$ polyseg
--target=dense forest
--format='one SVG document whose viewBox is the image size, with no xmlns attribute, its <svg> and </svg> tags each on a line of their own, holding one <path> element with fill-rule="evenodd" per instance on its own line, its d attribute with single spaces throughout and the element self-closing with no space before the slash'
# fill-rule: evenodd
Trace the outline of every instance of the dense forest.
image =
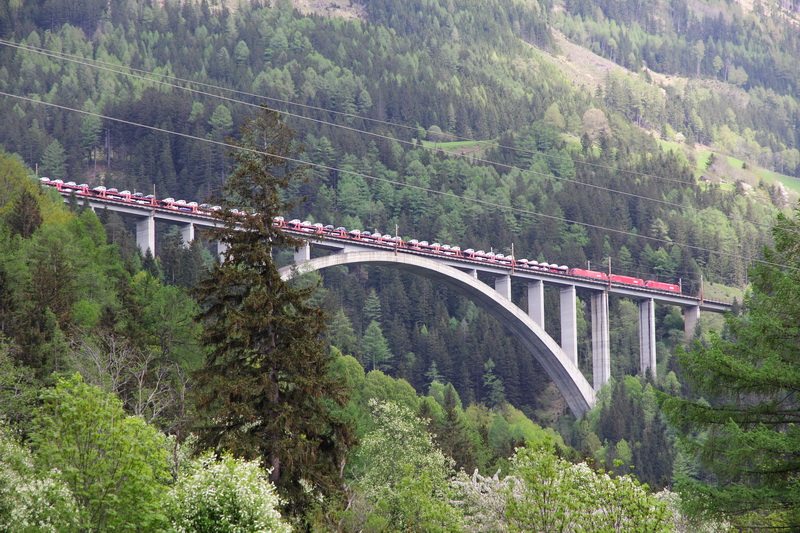
<svg viewBox="0 0 800 533">
<path fill-rule="evenodd" d="M 299 13 L 290 2 L 133 1 L 84 2 L 51 0 L 0 4 L 0 139 L 4 169 L 0 324 L 9 357 L 20 366 L 19 379 L 50 383 L 52 373 L 79 370 L 86 380 L 120 397 L 123 408 L 182 440 L 188 432 L 184 394 L 205 355 L 198 344 L 197 305 L 186 293 L 215 261 L 201 240 L 185 249 L 178 233 L 159 230 L 157 258 L 140 254 L 128 222 L 112 214 L 62 209 L 19 176 L 36 175 L 202 201 L 219 191 L 232 172 L 225 143 L 263 104 L 283 112 L 310 167 L 281 194 L 296 205 L 284 216 L 384 232 L 396 227 L 402 236 L 497 251 L 572 266 L 612 264 L 617 273 L 681 283 L 685 293 L 697 295 L 711 283 L 744 289 L 750 265 L 773 240 L 769 228 L 794 199 L 778 180 L 800 175 L 796 58 L 798 43 L 794 10 L 783 3 L 756 2 L 751 12 L 734 2 L 640 2 L 417 0 L 401 3 L 372 0 L 359 20 Z M 311 299 L 328 313 L 327 342 L 373 392 L 363 394 L 358 417 L 368 418 L 368 399 L 397 400 L 398 390 L 383 396 L 374 391 L 410 383 L 406 408 L 439 424 L 437 445 L 462 468 L 492 475 L 527 440 L 542 440 L 517 424 L 554 428 L 560 454 L 596 464 L 616 464 L 653 488 L 669 486 L 675 474 L 699 472 L 656 406 L 657 391 L 679 394 L 688 390 L 673 351 L 684 342 L 680 308 L 657 307 L 658 367 L 654 375 L 639 375 L 638 308 L 629 299 L 611 298 L 612 379 L 590 416 L 576 422 L 546 374 L 515 339 L 472 303 L 429 280 L 387 269 L 360 267 L 325 271 Z M 144 401 L 137 374 L 88 377 L 92 358 L 104 352 L 129 359 L 166 387 Z M 591 80 L 577 80 L 558 64 L 565 38 L 618 65 Z M 590 376 L 588 299 L 579 292 L 579 366 Z M 12 395 L 13 412 L 19 420 L 31 418 L 34 397 Z M 558 313 L 548 313 L 546 330 L 558 339 Z M 26 220 L 31 201 L 40 206 L 41 220 Z M 558 308 L 558 292 L 545 293 L 547 308 Z M 511 298 L 524 307 L 526 295 L 515 286 Z M 274 254 L 280 265 L 290 261 L 289 251 Z"/>
</svg>

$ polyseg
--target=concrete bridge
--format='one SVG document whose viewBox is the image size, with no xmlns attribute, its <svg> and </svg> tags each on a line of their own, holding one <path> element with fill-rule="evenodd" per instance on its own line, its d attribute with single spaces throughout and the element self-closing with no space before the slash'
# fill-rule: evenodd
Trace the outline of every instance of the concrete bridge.
<svg viewBox="0 0 800 533">
<path fill-rule="evenodd" d="M 516 269 L 504 264 L 480 262 L 462 257 L 389 247 L 385 244 L 363 242 L 322 234 L 314 234 L 289 228 L 284 230 L 306 240 L 307 244 L 295 253 L 293 265 L 280 270 L 285 280 L 299 273 L 340 265 L 361 264 L 385 265 L 417 273 L 452 287 L 487 311 L 517 336 L 545 370 L 564 396 L 572 412 L 578 417 L 595 405 L 595 394 L 610 378 L 610 351 L 608 294 L 617 294 L 636 301 L 639 308 L 640 370 L 656 372 L 655 303 L 679 306 L 683 310 L 686 340 L 693 336 L 701 311 L 724 312 L 730 310 L 730 304 L 706 301 L 696 297 L 630 285 L 610 284 L 606 281 L 551 272 Z M 178 225 L 187 244 L 195 238 L 195 228 L 219 226 L 220 222 L 209 214 L 182 211 L 180 207 L 167 208 L 109 199 L 84 196 L 77 199 L 95 209 L 105 209 L 136 218 L 137 242 L 142 251 L 156 252 L 156 222 Z M 588 382 L 578 367 L 577 308 L 576 291 L 580 288 L 591 293 L 592 384 Z M 544 284 L 557 287 L 560 293 L 560 315 L 561 337 L 557 343 L 544 329 Z M 528 310 L 522 310 L 511 301 L 511 280 L 527 284 Z M 312 258 L 311 245 L 329 255 Z M 479 272 L 484 279 L 493 279 L 493 287 L 479 280 Z M 71 193 L 62 191 L 66 201 Z M 220 246 L 217 253 L 224 254 L 224 249 Z"/>
<path fill-rule="evenodd" d="M 594 407 L 596 393 L 610 378 L 610 350 L 608 296 L 610 292 L 638 301 L 639 311 L 640 371 L 656 371 L 655 303 L 678 305 L 683 309 L 686 339 L 692 338 L 701 311 L 726 312 L 731 306 L 718 302 L 702 301 L 698 298 L 631 286 L 610 285 L 604 281 L 539 271 L 510 270 L 507 266 L 486 264 L 448 256 L 431 257 L 428 253 L 409 250 L 387 251 L 384 246 L 327 239 L 310 242 L 294 254 L 295 263 L 280 270 L 282 277 L 288 279 L 302 273 L 338 265 L 365 264 L 390 266 L 415 273 L 448 285 L 476 303 L 515 334 L 542 366 L 561 392 L 574 415 L 579 416 Z M 592 354 L 592 385 L 588 382 L 578 367 L 577 346 L 577 308 L 576 291 L 579 287 L 591 292 Z M 560 293 L 561 340 L 557 343 L 544 329 L 544 284 L 557 285 Z M 528 308 L 525 312 L 511 301 L 511 280 L 527 284 Z M 311 245 L 334 252 L 315 258 L 311 257 Z M 478 273 L 495 280 L 493 288 L 478 279 Z"/>
<path fill-rule="evenodd" d="M 220 221 L 209 215 L 201 212 L 182 211 L 180 207 L 170 209 L 156 206 L 148 205 L 144 202 L 138 203 L 134 200 L 125 202 L 113 199 L 76 195 L 77 202 L 82 205 L 87 205 L 95 212 L 105 210 L 112 211 L 125 217 L 136 219 L 136 242 L 143 254 L 150 250 L 155 257 L 156 253 L 156 223 L 165 223 L 178 226 L 182 236 L 184 244 L 188 246 L 195 238 L 196 228 L 208 228 L 221 226 Z M 71 195 L 70 191 L 60 191 L 67 203 Z M 218 253 L 224 252 L 219 242 Z"/>
</svg>

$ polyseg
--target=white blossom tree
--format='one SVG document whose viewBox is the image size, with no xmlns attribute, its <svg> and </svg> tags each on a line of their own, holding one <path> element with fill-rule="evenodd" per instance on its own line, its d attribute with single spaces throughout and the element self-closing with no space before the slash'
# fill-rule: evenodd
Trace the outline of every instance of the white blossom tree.
<svg viewBox="0 0 800 533">
<path fill-rule="evenodd" d="M 256 461 L 247 461 L 226 455 L 217 461 L 212 453 L 208 452 L 190 463 L 188 472 L 181 476 L 165 498 L 166 512 L 177 532 L 247 533 L 251 532 L 288 533 L 292 528 L 284 521 L 276 508 L 281 504 L 275 488 L 268 480 L 268 473 L 260 467 Z"/>
<path fill-rule="evenodd" d="M 36 471 L 34 460 L 29 450 L 20 445 L 10 429 L 0 423 L 0 532 L 79 532 L 78 507 L 72 493 L 65 483 L 58 479 L 58 472 L 42 473 Z"/>
</svg>

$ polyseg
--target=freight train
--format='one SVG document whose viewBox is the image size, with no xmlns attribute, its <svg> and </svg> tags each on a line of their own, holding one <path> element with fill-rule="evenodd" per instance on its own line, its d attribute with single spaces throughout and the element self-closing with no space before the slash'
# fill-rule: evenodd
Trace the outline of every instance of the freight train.
<svg viewBox="0 0 800 533">
<path fill-rule="evenodd" d="M 397 236 L 328 225 L 295 219 L 287 221 L 281 215 L 273 218 L 273 225 L 281 228 L 328 238 L 352 241 L 385 247 L 389 249 L 424 253 L 501 266 L 514 270 L 546 272 L 559 275 L 580 277 L 598 280 L 612 284 L 632 286 L 680 294 L 681 286 L 677 284 L 644 279 L 592 270 L 569 267 L 557 264 L 524 259 L 517 259 L 511 255 L 469 248 L 463 249 L 457 246 L 415 239 L 405 240 Z M 170 198 L 158 199 L 152 194 L 146 194 L 101 186 L 91 187 L 86 184 L 77 184 L 71 181 L 53 180 L 43 177 L 41 183 L 55 188 L 61 192 L 86 197 L 127 203 L 212 217 L 215 211 L 222 209 L 218 206 Z M 245 210 L 231 209 L 232 213 L 243 216 L 248 216 Z"/>
</svg>

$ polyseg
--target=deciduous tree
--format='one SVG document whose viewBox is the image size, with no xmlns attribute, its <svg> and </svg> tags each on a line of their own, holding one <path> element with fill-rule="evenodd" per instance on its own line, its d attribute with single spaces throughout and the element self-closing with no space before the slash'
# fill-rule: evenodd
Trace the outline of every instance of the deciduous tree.
<svg viewBox="0 0 800 533">
<path fill-rule="evenodd" d="M 450 500 L 449 478 L 454 475 L 453 461 L 436 448 L 430 436 L 412 411 L 395 403 L 371 400 L 370 404 L 376 428 L 365 436 L 354 463 L 355 488 L 366 500 L 366 512 L 372 527 L 382 531 L 460 531 L 461 514 Z"/>
<path fill-rule="evenodd" d="M 81 530 L 154 530 L 164 525 L 164 517 L 160 509 L 160 498 L 169 475 L 168 464 L 168 448 L 165 436 L 139 418 L 125 415 L 119 399 L 85 383 L 77 373 L 71 378 L 59 380 L 54 388 L 46 390 L 42 396 L 43 404 L 34 421 L 32 438 L 39 464 L 43 471 L 58 470 L 56 478 L 66 483 L 78 504 Z"/>
</svg>

